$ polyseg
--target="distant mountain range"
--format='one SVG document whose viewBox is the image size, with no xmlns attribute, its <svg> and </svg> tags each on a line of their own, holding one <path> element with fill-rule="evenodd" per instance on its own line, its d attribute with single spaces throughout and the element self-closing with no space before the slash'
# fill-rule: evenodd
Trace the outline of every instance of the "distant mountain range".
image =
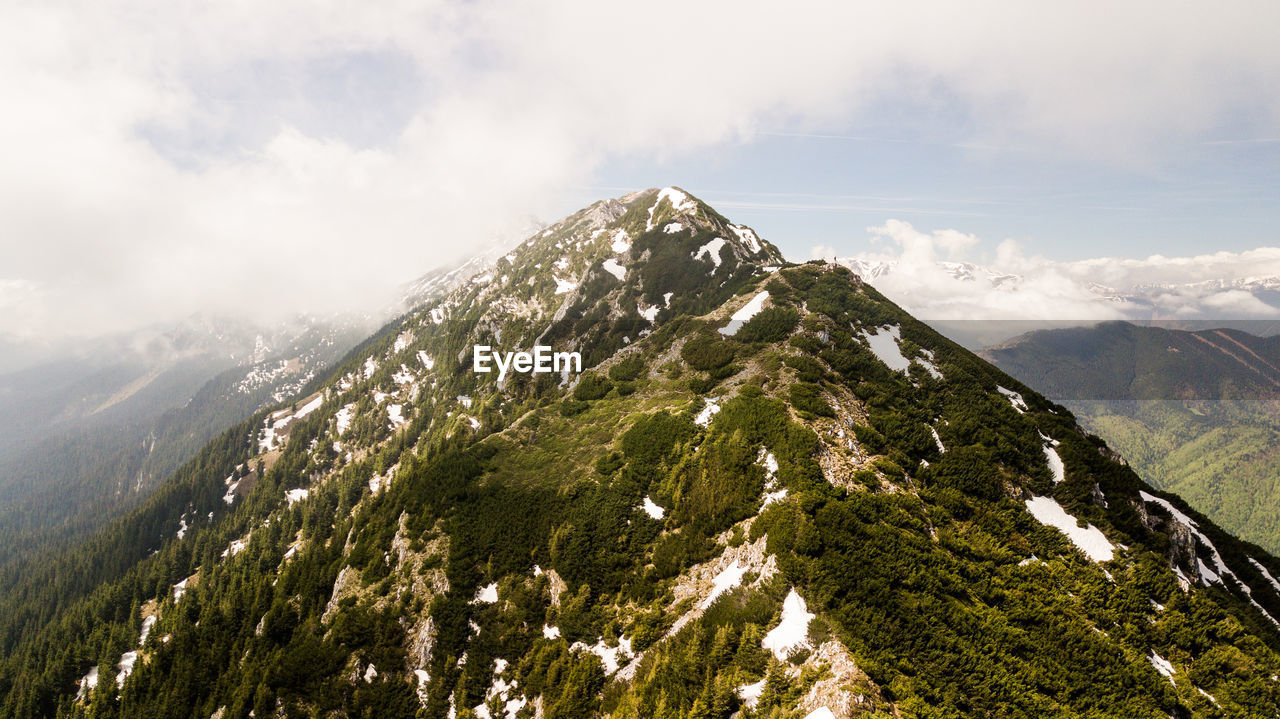
<svg viewBox="0 0 1280 719">
<path fill-rule="evenodd" d="M 1109 319 L 1186 330 L 1232 328 L 1259 336 L 1280 334 L 1280 277 L 1264 276 L 1173 282 L 1149 282 L 1142 279 L 1160 275 L 1196 275 L 1190 270 L 1175 272 L 1150 261 L 1111 262 L 1100 260 L 1059 263 L 1039 260 L 1029 276 L 965 262 L 867 259 L 854 257 L 834 260 L 880 287 L 891 298 L 918 313 L 945 334 L 975 351 L 1030 331 L 1074 326 Z M 1127 284 L 1112 287 L 1097 280 L 1107 276 Z M 1239 268 L 1204 268 L 1205 273 Z"/>
<path fill-rule="evenodd" d="M 1183 496 L 1193 506 L 1235 532 L 1274 551 L 1280 551 L 1280 337 L 1261 338 L 1231 329 L 1184 331 L 1114 322 L 1088 327 L 1033 332 L 985 350 L 982 355 L 1007 372 L 1069 407 L 1087 429 L 1100 435 L 1156 486 Z"/>
</svg>

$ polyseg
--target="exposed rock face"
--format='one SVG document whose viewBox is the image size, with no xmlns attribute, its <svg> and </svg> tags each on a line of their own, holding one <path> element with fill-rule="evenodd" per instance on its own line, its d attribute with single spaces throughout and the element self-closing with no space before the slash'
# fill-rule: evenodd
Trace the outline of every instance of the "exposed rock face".
<svg viewBox="0 0 1280 719">
<path fill-rule="evenodd" d="M 852 717 L 886 708 L 889 704 L 883 700 L 867 675 L 856 666 L 847 648 L 838 640 L 833 639 L 823 643 L 807 658 L 803 665 L 792 669 L 792 674 L 798 677 L 804 668 L 814 667 L 823 669 L 823 677 L 813 684 L 799 704 L 799 710 L 804 714 L 826 708 L 839 718 Z"/>
</svg>

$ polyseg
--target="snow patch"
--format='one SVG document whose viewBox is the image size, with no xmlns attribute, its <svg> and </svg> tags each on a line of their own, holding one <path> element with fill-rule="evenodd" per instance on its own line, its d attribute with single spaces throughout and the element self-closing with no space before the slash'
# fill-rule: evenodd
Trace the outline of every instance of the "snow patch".
<svg viewBox="0 0 1280 719">
<path fill-rule="evenodd" d="M 335 416 L 336 422 L 336 430 L 338 435 L 341 436 L 350 428 L 354 416 L 355 404 L 347 404 L 338 411 Z"/>
<path fill-rule="evenodd" d="M 836 719 L 834 714 L 828 707 L 823 706 L 806 715 L 805 719 Z"/>
<path fill-rule="evenodd" d="M 718 404 L 713 400 L 707 399 L 704 407 L 694 419 L 695 423 L 704 427 L 708 426 L 713 416 L 721 410 Z"/>
<path fill-rule="evenodd" d="M 720 595 L 729 590 L 740 585 L 744 574 L 748 571 L 748 566 L 740 564 L 736 559 L 730 565 L 723 570 L 714 578 L 712 590 L 701 606 L 705 611 Z"/>
<path fill-rule="evenodd" d="M 792 652 L 798 649 L 813 648 L 807 637 L 809 624 L 815 615 L 809 612 L 803 599 L 793 588 L 784 601 L 780 624 L 763 637 L 762 646 L 773 653 L 775 657 L 784 662 Z"/>
<path fill-rule="evenodd" d="M 497 587 L 497 583 L 491 583 L 479 589 L 473 602 L 474 604 L 485 603 L 494 603 L 498 601 Z"/>
<path fill-rule="evenodd" d="M 560 637 L 561 633 L 559 628 L 555 626 L 543 625 L 542 632 L 545 639 L 556 639 Z"/>
<path fill-rule="evenodd" d="M 1153 650 L 1149 658 L 1152 665 L 1159 673 L 1168 678 L 1171 683 L 1176 687 L 1176 682 L 1173 678 L 1175 670 L 1172 664 Z"/>
<path fill-rule="evenodd" d="M 703 245 L 695 252 L 691 255 L 694 260 L 700 260 L 705 253 L 709 258 L 714 264 L 712 273 L 721 266 L 722 262 L 720 251 L 727 242 L 722 238 L 716 238 Z"/>
<path fill-rule="evenodd" d="M 614 259 L 609 257 L 602 265 L 603 269 L 611 274 L 621 282 L 625 276 L 625 268 Z"/>
<path fill-rule="evenodd" d="M 98 685 L 99 681 L 99 668 L 96 664 L 89 671 L 79 682 L 79 689 L 77 695 L 78 700 L 84 699 L 88 693 L 95 689 Z"/>
<path fill-rule="evenodd" d="M 637 308 L 639 315 L 651 323 L 656 322 L 656 317 L 660 309 L 657 305 L 646 308 L 641 304 L 637 303 Z"/>
<path fill-rule="evenodd" d="M 646 231 L 651 231 L 654 226 L 654 213 L 663 200 L 668 199 L 676 213 L 696 211 L 696 203 L 683 192 L 673 187 L 668 187 L 661 190 L 658 194 L 653 205 L 649 209 Z"/>
<path fill-rule="evenodd" d="M 316 397 L 296 411 L 293 415 L 293 419 L 300 420 L 316 410 L 323 404 L 323 394 L 316 396 Z"/>
<path fill-rule="evenodd" d="M 1096 562 L 1110 561 L 1114 555 L 1114 547 L 1101 531 L 1092 525 L 1083 528 L 1079 527 L 1076 518 L 1067 513 L 1055 499 L 1048 497 L 1034 497 L 1025 502 L 1027 509 L 1039 523 L 1056 528 L 1092 560 Z"/>
<path fill-rule="evenodd" d="M 616 230 L 613 236 L 611 246 L 612 251 L 616 253 L 622 253 L 628 251 L 631 245 L 629 234 L 622 228 Z"/>
<path fill-rule="evenodd" d="M 556 286 L 555 294 L 557 295 L 571 292 L 577 288 L 577 283 L 571 280 L 565 280 L 555 276 L 553 276 Z"/>
<path fill-rule="evenodd" d="M 403 413 L 403 406 L 399 404 L 389 404 L 387 408 L 388 418 L 393 429 L 406 423 Z"/>
<path fill-rule="evenodd" d="M 738 225 L 730 225 L 728 229 L 736 235 L 740 242 L 748 248 L 752 254 L 760 253 L 762 247 L 758 235 L 751 229 L 747 227 Z"/>
<path fill-rule="evenodd" d="M 755 708 L 759 701 L 764 689 L 766 679 L 762 679 L 752 684 L 745 684 L 738 687 L 738 694 L 746 708 Z"/>
<path fill-rule="evenodd" d="M 118 665 L 119 672 L 116 677 L 116 682 L 117 688 L 122 688 L 125 681 L 132 672 L 136 664 L 138 656 L 138 652 L 134 651 L 128 651 L 123 654 Z"/>
<path fill-rule="evenodd" d="M 879 360 L 892 370 L 906 373 L 910 365 L 910 361 L 903 355 L 899 346 L 900 336 L 900 327 L 896 325 L 890 325 L 877 328 L 874 334 L 864 330 L 860 332 L 872 352 Z"/>
<path fill-rule="evenodd" d="M 718 331 L 727 336 L 732 336 L 748 321 L 758 314 L 763 308 L 764 303 L 769 297 L 769 291 L 762 291 L 753 297 L 750 301 L 731 316 L 729 324 Z"/>
<path fill-rule="evenodd" d="M 655 504 L 649 496 L 645 496 L 642 508 L 651 518 L 658 520 L 662 520 L 665 514 L 665 509 Z"/>
<path fill-rule="evenodd" d="M 930 433 L 935 441 L 937 447 L 940 454 L 945 453 L 946 449 L 941 440 L 939 435 L 936 430 L 933 426 L 929 426 Z"/>
<path fill-rule="evenodd" d="M 1057 484 L 1065 481 L 1065 467 L 1059 455 L 1052 445 L 1047 444 L 1043 446 L 1043 451 L 1046 457 L 1047 465 L 1051 472 L 1054 484 Z"/>
<path fill-rule="evenodd" d="M 684 230 L 686 228 L 682 223 L 678 222 L 670 222 L 664 226 L 663 231 L 666 234 L 673 234 L 678 233 Z"/>
<path fill-rule="evenodd" d="M 1017 412 L 1021 414 L 1027 411 L 1028 407 L 1020 393 L 1010 390 L 998 385 L 996 390 L 1006 397 Z"/>
<path fill-rule="evenodd" d="M 611 675 L 617 672 L 619 667 L 619 655 L 631 656 L 629 641 L 620 641 L 619 647 L 608 647 L 605 642 L 602 636 L 595 645 L 588 646 L 581 642 L 574 642 L 570 647 L 571 651 L 586 651 L 597 655 L 601 660 L 607 675 Z"/>
<path fill-rule="evenodd" d="M 1276 592 L 1280 595 L 1280 584 L 1269 572 L 1262 564 L 1252 557 L 1248 557 L 1248 560 L 1268 581 Z"/>
<path fill-rule="evenodd" d="M 150 633 L 157 621 L 157 618 L 154 614 L 145 618 L 142 623 L 140 635 L 138 643 L 140 647 L 144 645 Z"/>
<path fill-rule="evenodd" d="M 418 358 L 428 371 L 433 370 L 435 362 L 434 358 L 427 354 L 425 351 L 419 350 L 417 353 Z"/>
<path fill-rule="evenodd" d="M 286 492 L 285 495 L 288 505 L 291 506 L 297 502 L 301 501 L 307 498 L 309 494 L 309 489 L 291 489 Z"/>
</svg>

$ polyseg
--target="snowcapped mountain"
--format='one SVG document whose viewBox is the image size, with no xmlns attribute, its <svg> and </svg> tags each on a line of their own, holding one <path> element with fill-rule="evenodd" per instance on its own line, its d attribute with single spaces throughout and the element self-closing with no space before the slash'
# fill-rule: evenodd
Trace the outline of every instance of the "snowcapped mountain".
<svg viewBox="0 0 1280 719">
<path fill-rule="evenodd" d="M 436 286 L 445 292 L 378 331 L 298 394 L 223 433 L 140 508 L 58 561 L 0 581 L 0 668 L 5 716 L 131 716 L 628 717 L 1162 716 L 1271 715 L 1280 710 L 1279 561 L 1145 484 L 1065 411 L 924 325 L 843 266 L 785 263 L 775 247 L 676 187 L 603 200 L 540 231 L 471 275 Z"/>
</svg>

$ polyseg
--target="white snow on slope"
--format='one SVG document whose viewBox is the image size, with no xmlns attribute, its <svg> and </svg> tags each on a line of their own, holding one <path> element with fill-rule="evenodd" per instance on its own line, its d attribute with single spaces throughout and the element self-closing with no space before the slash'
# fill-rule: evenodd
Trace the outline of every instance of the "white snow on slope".
<svg viewBox="0 0 1280 719">
<path fill-rule="evenodd" d="M 1024 413 L 1028 408 L 1022 396 L 1017 392 L 1005 388 L 1001 386 L 997 386 L 998 392 L 1008 398 L 1015 410 L 1020 414 Z"/>
<path fill-rule="evenodd" d="M 611 647 L 607 646 L 602 636 L 595 645 L 589 646 L 581 642 L 574 642 L 570 647 L 571 651 L 587 651 L 597 655 L 601 660 L 607 675 L 613 675 L 619 669 L 619 654 L 628 657 L 632 656 L 629 640 L 620 640 L 618 647 Z"/>
<path fill-rule="evenodd" d="M 317 396 L 299 409 L 292 415 L 295 420 L 304 418 L 305 417 L 320 407 L 323 403 L 323 394 Z"/>
<path fill-rule="evenodd" d="M 753 297 L 750 301 L 731 316 L 729 324 L 718 331 L 727 336 L 733 336 L 748 321 L 758 314 L 763 308 L 764 303 L 769 297 L 769 291 L 762 291 Z"/>
<path fill-rule="evenodd" d="M 1172 664 L 1153 650 L 1149 658 L 1152 665 L 1159 673 L 1168 678 L 1171 683 L 1176 686 L 1176 682 L 1173 677 L 1175 670 Z"/>
<path fill-rule="evenodd" d="M 700 247 L 691 257 L 695 260 L 700 260 L 704 254 L 708 255 L 710 260 L 714 263 L 712 273 L 721 266 L 722 262 L 720 251 L 727 242 L 722 238 L 715 238 Z"/>
<path fill-rule="evenodd" d="M 138 643 L 141 646 L 145 645 L 147 639 L 157 620 L 157 618 L 154 614 L 145 618 L 142 623 L 140 635 Z"/>
<path fill-rule="evenodd" d="M 603 264 L 603 269 L 611 274 L 621 282 L 625 276 L 625 268 L 612 258 L 608 258 Z"/>
<path fill-rule="evenodd" d="M 336 430 L 338 435 L 341 436 L 350 428 L 354 414 L 355 404 L 347 404 L 338 411 L 335 416 L 336 422 Z"/>
<path fill-rule="evenodd" d="M 664 226 L 663 231 L 666 234 L 674 234 L 684 230 L 684 225 L 679 222 L 670 222 Z"/>
<path fill-rule="evenodd" d="M 714 414 L 718 413 L 721 409 L 714 400 L 707 399 L 703 409 L 694 419 L 695 423 L 704 427 L 708 426 Z"/>
<path fill-rule="evenodd" d="M 366 360 L 363 366 L 363 375 L 365 380 L 369 379 L 376 370 L 378 366 L 378 362 L 371 356 L 366 359 Z"/>
<path fill-rule="evenodd" d="M 615 231 L 612 239 L 611 248 L 614 253 L 622 253 L 628 251 L 631 245 L 629 236 L 626 230 L 620 228 Z"/>
<path fill-rule="evenodd" d="M 946 449 L 941 440 L 935 428 L 931 426 L 928 427 L 930 431 L 938 449 L 939 453 L 945 453 Z"/>
<path fill-rule="evenodd" d="M 229 556 L 233 557 L 243 551 L 247 546 L 248 537 L 244 539 L 239 539 L 233 540 L 229 546 L 221 552 L 220 557 L 225 558 Z"/>
<path fill-rule="evenodd" d="M 123 654 L 118 665 L 119 671 L 116 678 L 117 688 L 121 688 L 128 676 L 132 673 L 139 654 L 135 651 L 130 651 Z"/>
<path fill-rule="evenodd" d="M 664 198 L 669 200 L 675 213 L 690 212 L 696 209 L 696 205 L 688 195 L 673 187 L 668 187 L 661 190 L 657 196 L 654 203 L 649 209 L 646 231 L 652 230 L 654 225 L 654 213 Z"/>
<path fill-rule="evenodd" d="M 569 293 L 577 288 L 577 283 L 571 280 L 565 280 L 555 276 L 552 276 L 557 286 L 555 291 L 555 295 Z"/>
<path fill-rule="evenodd" d="M 896 325 L 891 325 L 881 328 L 876 328 L 874 335 L 864 330 L 860 333 L 867 342 L 871 350 L 879 360 L 892 370 L 906 373 L 911 363 L 902 353 L 898 343 L 900 339 L 900 328 Z"/>
<path fill-rule="evenodd" d="M 808 639 L 808 625 L 815 615 L 808 612 L 804 601 L 793 588 L 784 601 L 780 624 L 763 637 L 762 646 L 773 653 L 776 658 L 784 662 L 793 651 L 802 648 L 813 648 Z"/>
<path fill-rule="evenodd" d="M 1248 600 L 1261 614 L 1279 628 L 1280 622 L 1262 607 L 1252 596 L 1252 589 L 1228 567 L 1213 542 L 1198 529 L 1196 522 L 1167 501 L 1143 491 L 1139 491 L 1140 496 L 1144 502 L 1153 502 L 1161 505 L 1179 522 L 1185 526 L 1211 553 L 1216 571 L 1210 569 L 1196 553 L 1197 569 L 1203 584 L 1207 586 L 1213 583 L 1219 583 L 1227 586 L 1223 579 L 1228 576 L 1235 581 Z"/>
<path fill-rule="evenodd" d="M 402 363 L 400 366 L 400 370 L 393 374 L 392 377 L 393 382 L 399 385 L 408 384 L 413 384 L 416 378 L 413 373 Z"/>
<path fill-rule="evenodd" d="M 1210 583 L 1220 581 L 1222 576 L 1230 576 L 1243 586 L 1243 582 L 1226 565 L 1216 547 L 1203 533 L 1199 531 L 1197 523 L 1187 515 L 1175 507 L 1168 501 L 1150 494 L 1144 491 L 1139 491 L 1140 497 L 1145 502 L 1158 504 L 1171 514 L 1175 520 L 1186 527 L 1211 552 L 1216 571 L 1211 571 L 1200 561 L 1202 581 L 1207 587 Z"/>
<path fill-rule="evenodd" d="M 1049 497 L 1035 497 L 1025 502 L 1027 509 L 1037 521 L 1057 529 L 1067 536 L 1070 541 L 1074 544 L 1094 562 L 1110 561 L 1114 555 L 1114 547 L 1101 531 L 1092 525 L 1083 528 L 1079 527 L 1076 519 L 1065 511 L 1057 501 Z"/>
<path fill-rule="evenodd" d="M 723 570 L 714 578 L 711 592 L 700 606 L 704 609 L 708 608 L 720 595 L 729 590 L 740 585 L 744 574 L 748 571 L 749 567 L 741 564 L 735 559 L 730 565 Z"/>
<path fill-rule="evenodd" d="M 180 518 L 180 526 L 176 533 L 177 538 L 180 540 L 184 538 L 186 532 L 190 527 L 186 524 L 185 516 Z"/>
<path fill-rule="evenodd" d="M 1248 557 L 1248 561 L 1269 581 L 1275 591 L 1280 595 L 1280 582 L 1275 579 L 1264 566 L 1255 559 L 1251 557 Z"/>
<path fill-rule="evenodd" d="M 542 631 L 544 638 L 549 639 L 556 639 L 561 636 L 560 629 L 555 626 L 544 625 Z"/>
<path fill-rule="evenodd" d="M 823 706 L 806 715 L 805 719 L 836 719 L 836 718 L 832 711 L 827 707 Z"/>
<path fill-rule="evenodd" d="M 638 313 L 644 318 L 651 323 L 655 322 L 657 313 L 661 310 L 657 305 L 647 308 L 643 307 L 643 305 L 638 303 L 637 308 Z"/>
<path fill-rule="evenodd" d="M 761 509 L 768 506 L 772 503 L 784 500 L 788 495 L 788 490 L 784 488 L 782 489 L 765 494 L 762 504 Z"/>
<path fill-rule="evenodd" d="M 399 334 L 393 344 L 393 352 L 397 353 L 402 351 L 408 347 L 412 342 L 413 336 L 411 332 L 406 331 Z"/>
<path fill-rule="evenodd" d="M 738 225 L 730 225 L 729 229 L 738 237 L 739 241 L 743 243 L 753 254 L 761 252 L 762 247 L 759 238 L 753 230 L 747 227 Z"/>
<path fill-rule="evenodd" d="M 188 577 L 173 585 L 173 594 L 174 602 L 177 603 L 186 592 L 188 582 L 190 578 Z"/>
<path fill-rule="evenodd" d="M 429 371 L 433 369 L 435 363 L 434 359 L 423 350 L 420 350 L 416 353 L 419 359 L 427 370 Z"/>
<path fill-rule="evenodd" d="M 642 508 L 651 518 L 658 520 L 664 519 L 665 509 L 655 504 L 649 496 L 645 496 Z"/>
<path fill-rule="evenodd" d="M 758 703 L 764 689 L 766 679 L 762 679 L 752 684 L 745 684 L 738 687 L 738 694 L 746 708 L 754 708 Z"/>
<path fill-rule="evenodd" d="M 286 492 L 285 495 L 288 505 L 291 506 L 297 502 L 306 499 L 309 494 L 309 489 L 291 489 Z"/>
<path fill-rule="evenodd" d="M 496 583 L 492 583 L 479 589 L 472 603 L 494 603 L 498 601 L 497 587 Z"/>
<path fill-rule="evenodd" d="M 231 481 L 231 477 L 228 477 L 225 481 L 227 488 L 226 492 L 222 498 L 225 503 L 229 505 L 233 505 L 235 498 L 235 492 L 241 480 Z"/>
<path fill-rule="evenodd" d="M 88 693 L 97 687 L 99 682 L 99 668 L 96 664 L 89 671 L 79 682 L 79 689 L 76 698 L 80 700 L 84 699 Z"/>
<path fill-rule="evenodd" d="M 387 408 L 388 418 L 392 428 L 395 428 L 405 424 L 406 421 L 403 415 L 403 406 L 399 404 L 389 404 Z"/>
<path fill-rule="evenodd" d="M 914 361 L 922 365 L 931 376 L 936 380 L 943 380 L 944 376 L 934 363 L 934 357 L 932 351 L 922 349 L 921 352 L 926 355 L 926 358 L 915 358 Z"/>
<path fill-rule="evenodd" d="M 1056 484 L 1065 481 L 1065 467 L 1059 455 L 1052 445 L 1047 444 L 1042 447 L 1047 463 L 1052 475 L 1053 481 Z"/>
</svg>

